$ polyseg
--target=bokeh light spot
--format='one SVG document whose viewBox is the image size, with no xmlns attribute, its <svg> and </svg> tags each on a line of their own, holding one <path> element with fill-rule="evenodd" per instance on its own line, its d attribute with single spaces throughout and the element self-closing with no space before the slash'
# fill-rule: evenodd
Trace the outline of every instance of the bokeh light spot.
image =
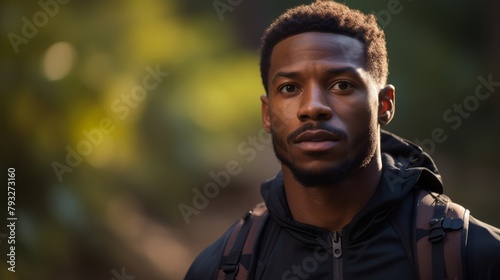
<svg viewBox="0 0 500 280">
<path fill-rule="evenodd" d="M 76 54 L 75 49 L 73 45 L 67 42 L 58 42 L 49 47 L 46 52 L 43 59 L 43 72 L 48 80 L 54 81 L 59 80 L 65 77 L 70 71 L 73 66 Z"/>
</svg>

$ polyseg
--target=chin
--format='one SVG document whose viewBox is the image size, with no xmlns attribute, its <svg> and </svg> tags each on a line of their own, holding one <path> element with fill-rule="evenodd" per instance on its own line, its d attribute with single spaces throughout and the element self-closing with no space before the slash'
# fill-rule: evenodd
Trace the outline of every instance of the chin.
<svg viewBox="0 0 500 280">
<path fill-rule="evenodd" d="M 347 177 L 355 172 L 357 168 L 354 167 L 350 161 L 346 161 L 338 165 L 322 168 L 301 168 L 297 166 L 292 165 L 287 167 L 291 170 L 296 180 L 300 183 L 305 187 L 323 187 L 332 185 L 338 182 L 343 180 Z"/>
<path fill-rule="evenodd" d="M 320 161 L 309 160 L 304 163 L 303 160 L 299 161 L 299 162 L 291 160 L 278 153 L 276 155 L 280 162 L 290 170 L 297 181 L 303 186 L 307 188 L 318 187 L 328 187 L 344 180 L 355 173 L 359 170 L 369 165 L 375 156 L 368 148 L 364 153 L 361 153 L 352 159 L 345 159 L 341 161 L 329 160 L 325 159 Z"/>
</svg>

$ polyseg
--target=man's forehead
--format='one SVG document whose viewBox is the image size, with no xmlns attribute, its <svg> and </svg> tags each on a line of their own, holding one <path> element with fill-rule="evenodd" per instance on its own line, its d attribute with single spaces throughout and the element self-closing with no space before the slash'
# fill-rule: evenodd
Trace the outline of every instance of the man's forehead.
<svg viewBox="0 0 500 280">
<path fill-rule="evenodd" d="M 319 64 L 325 63 L 336 68 L 340 68 L 348 66 L 358 71 L 360 75 L 371 80 L 373 78 L 366 70 L 364 44 L 359 40 L 351 36 L 333 33 L 313 32 L 307 32 L 289 37 L 279 42 L 273 49 L 268 80 L 272 81 L 277 72 L 297 71 L 297 67 L 300 68 L 300 65 L 311 64 L 311 62 L 315 62 Z"/>
<path fill-rule="evenodd" d="M 317 32 L 307 32 L 291 36 L 279 42 L 273 49 L 271 56 L 271 68 L 275 68 L 275 64 L 292 63 L 299 60 L 308 60 L 329 59 L 345 63 L 349 63 L 364 67 L 365 65 L 364 44 L 359 40 L 353 37 L 341 34 Z"/>
</svg>

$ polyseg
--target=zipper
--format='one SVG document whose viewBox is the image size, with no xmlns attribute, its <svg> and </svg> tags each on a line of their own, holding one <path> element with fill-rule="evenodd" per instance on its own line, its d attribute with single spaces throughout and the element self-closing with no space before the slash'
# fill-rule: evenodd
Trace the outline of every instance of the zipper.
<svg viewBox="0 0 500 280">
<path fill-rule="evenodd" d="M 336 231 L 331 234 L 332 245 L 333 263 L 333 279 L 335 280 L 339 280 L 343 279 L 342 266 L 342 247 L 341 236 L 339 231 Z"/>
</svg>

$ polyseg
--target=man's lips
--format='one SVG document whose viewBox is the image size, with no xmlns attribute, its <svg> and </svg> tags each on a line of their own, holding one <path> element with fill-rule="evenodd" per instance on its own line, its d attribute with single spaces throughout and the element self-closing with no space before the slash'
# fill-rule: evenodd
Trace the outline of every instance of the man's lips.
<svg viewBox="0 0 500 280">
<path fill-rule="evenodd" d="M 311 130 L 303 133 L 296 137 L 293 141 L 303 150 L 315 152 L 314 151 L 318 152 L 323 151 L 330 149 L 338 143 L 342 138 L 338 135 L 325 130 Z"/>
<path fill-rule="evenodd" d="M 325 130 L 309 130 L 297 136 L 294 140 L 295 143 L 309 142 L 330 141 L 338 141 L 342 138 L 338 135 Z"/>
</svg>

